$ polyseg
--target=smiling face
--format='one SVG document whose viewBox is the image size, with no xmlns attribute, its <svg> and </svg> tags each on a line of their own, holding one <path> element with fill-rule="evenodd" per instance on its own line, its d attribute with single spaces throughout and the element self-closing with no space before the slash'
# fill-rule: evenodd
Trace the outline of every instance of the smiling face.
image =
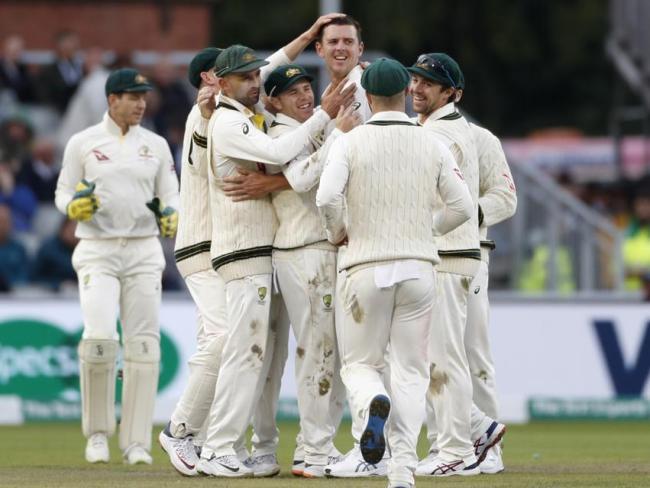
<svg viewBox="0 0 650 488">
<path fill-rule="evenodd" d="M 310 118 L 314 110 L 314 94 L 310 82 L 304 79 L 295 83 L 279 95 L 270 98 L 269 100 L 275 110 L 301 123 Z"/>
<path fill-rule="evenodd" d="M 409 87 L 409 92 L 412 97 L 413 111 L 421 115 L 426 117 L 442 106 L 446 105 L 450 101 L 454 101 L 450 97 L 454 95 L 454 90 L 449 87 L 445 87 L 439 83 L 435 82 L 413 73 Z"/>
<path fill-rule="evenodd" d="M 332 78 L 339 79 L 343 78 L 358 64 L 360 56 L 363 52 L 363 43 L 359 41 L 357 31 L 354 25 L 328 25 L 323 30 L 321 41 L 316 42 L 316 50 L 319 56 L 324 60 Z"/>
<path fill-rule="evenodd" d="M 239 73 L 232 73 L 218 79 L 220 88 L 226 96 L 235 100 L 252 110 L 255 104 L 259 101 L 261 86 L 261 81 L 260 70 Z"/>
<path fill-rule="evenodd" d="M 112 119 L 120 126 L 132 126 L 140 123 L 145 112 L 146 106 L 146 92 L 126 92 L 118 94 L 110 94 L 108 98 L 109 112 Z"/>
</svg>

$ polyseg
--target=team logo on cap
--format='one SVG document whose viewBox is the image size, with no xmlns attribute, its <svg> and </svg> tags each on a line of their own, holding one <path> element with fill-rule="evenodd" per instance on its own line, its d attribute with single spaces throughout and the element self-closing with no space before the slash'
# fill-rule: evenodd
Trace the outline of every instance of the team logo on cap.
<svg viewBox="0 0 650 488">
<path fill-rule="evenodd" d="M 248 62 L 255 60 L 255 55 L 249 52 L 243 55 L 242 58 L 243 61 Z"/>
<path fill-rule="evenodd" d="M 137 74 L 134 79 L 135 83 L 139 84 L 143 84 L 147 83 L 147 78 L 144 76 L 140 74 Z"/>
<path fill-rule="evenodd" d="M 297 68 L 290 68 L 285 71 L 285 75 L 288 79 L 289 78 L 293 77 L 301 73 L 301 70 Z"/>
</svg>

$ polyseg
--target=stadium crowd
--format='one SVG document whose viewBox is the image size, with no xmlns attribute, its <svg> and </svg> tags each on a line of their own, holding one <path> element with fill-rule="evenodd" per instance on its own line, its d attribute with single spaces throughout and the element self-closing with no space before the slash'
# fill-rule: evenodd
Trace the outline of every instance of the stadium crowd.
<svg viewBox="0 0 650 488">
<path fill-rule="evenodd" d="M 100 121 L 107 107 L 104 86 L 110 70 L 130 64 L 130 55 L 113 55 L 97 47 L 81 46 L 77 35 L 71 31 L 63 31 L 53 41 L 54 56 L 50 64 L 25 63 L 25 43 L 21 37 L 13 35 L 3 39 L 0 60 L 0 292 L 35 288 L 58 290 L 67 286 L 76 290 L 76 277 L 71 264 L 71 254 L 78 240 L 74 237 L 75 222 L 66 221 L 54 207 L 54 193 L 61 165 L 63 149 L 71 135 Z M 164 56 L 155 64 L 141 69 L 153 80 L 155 88 L 149 96 L 146 115 L 142 125 L 165 137 L 171 148 L 176 164 L 179 165 L 185 117 L 191 108 L 194 92 L 184 76 L 184 67 L 178 68 Z M 181 281 L 171 258 L 166 261 L 173 264 L 166 267 L 162 286 L 169 290 L 179 289 Z M 173 255 L 172 243 L 166 243 L 165 252 L 168 257 Z"/>
</svg>

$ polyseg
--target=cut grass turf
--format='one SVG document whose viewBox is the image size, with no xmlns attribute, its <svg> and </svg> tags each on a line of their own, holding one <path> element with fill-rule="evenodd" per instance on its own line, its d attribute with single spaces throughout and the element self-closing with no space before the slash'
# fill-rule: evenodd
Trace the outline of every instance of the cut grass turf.
<svg viewBox="0 0 650 488">
<path fill-rule="evenodd" d="M 417 478 L 417 487 L 449 486 L 494 487 L 650 487 L 650 423 L 543 422 L 509 427 L 504 443 L 505 472 L 498 475 L 436 479 Z M 0 427 L 0 487 L 156 487 L 199 486 L 280 488 L 329 484 L 336 487 L 382 487 L 387 485 L 385 478 L 354 480 L 305 480 L 292 477 L 290 471 L 293 443 L 297 430 L 297 423 L 280 423 L 281 435 L 279 458 L 283 470 L 279 477 L 268 479 L 219 480 L 212 478 L 183 478 L 174 471 L 155 440 L 153 450 L 154 462 L 152 466 L 126 466 L 122 464 L 115 436 L 111 440 L 111 462 L 107 465 L 89 465 L 82 459 L 85 443 L 78 424 L 31 424 L 19 427 Z M 348 423 L 341 427 L 337 442 L 338 449 L 347 450 L 351 445 Z M 425 441 L 420 440 L 420 455 L 426 451 Z M 160 429 L 154 428 L 155 437 Z"/>
</svg>

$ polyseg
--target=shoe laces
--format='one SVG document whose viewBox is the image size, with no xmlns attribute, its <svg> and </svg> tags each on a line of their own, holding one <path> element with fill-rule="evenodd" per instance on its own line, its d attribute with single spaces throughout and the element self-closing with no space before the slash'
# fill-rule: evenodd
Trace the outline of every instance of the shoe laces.
<svg viewBox="0 0 650 488">
<path fill-rule="evenodd" d="M 106 439 L 104 435 L 102 434 L 97 433 L 92 435 L 89 439 L 90 443 L 93 448 L 98 448 L 103 447 L 106 443 Z"/>
<path fill-rule="evenodd" d="M 175 451 L 178 456 L 183 459 L 191 459 L 196 457 L 196 452 L 195 447 L 193 443 L 193 436 L 187 436 L 179 441 L 175 446 Z"/>
<path fill-rule="evenodd" d="M 231 467 L 235 468 L 239 466 L 239 462 L 235 455 L 224 455 L 219 457 L 214 458 L 218 463 L 230 466 Z"/>
<path fill-rule="evenodd" d="M 264 464 L 277 464 L 277 460 L 275 455 L 273 454 L 264 454 L 266 455 L 261 455 L 253 457 L 252 460 L 253 464 L 259 465 Z"/>
</svg>

